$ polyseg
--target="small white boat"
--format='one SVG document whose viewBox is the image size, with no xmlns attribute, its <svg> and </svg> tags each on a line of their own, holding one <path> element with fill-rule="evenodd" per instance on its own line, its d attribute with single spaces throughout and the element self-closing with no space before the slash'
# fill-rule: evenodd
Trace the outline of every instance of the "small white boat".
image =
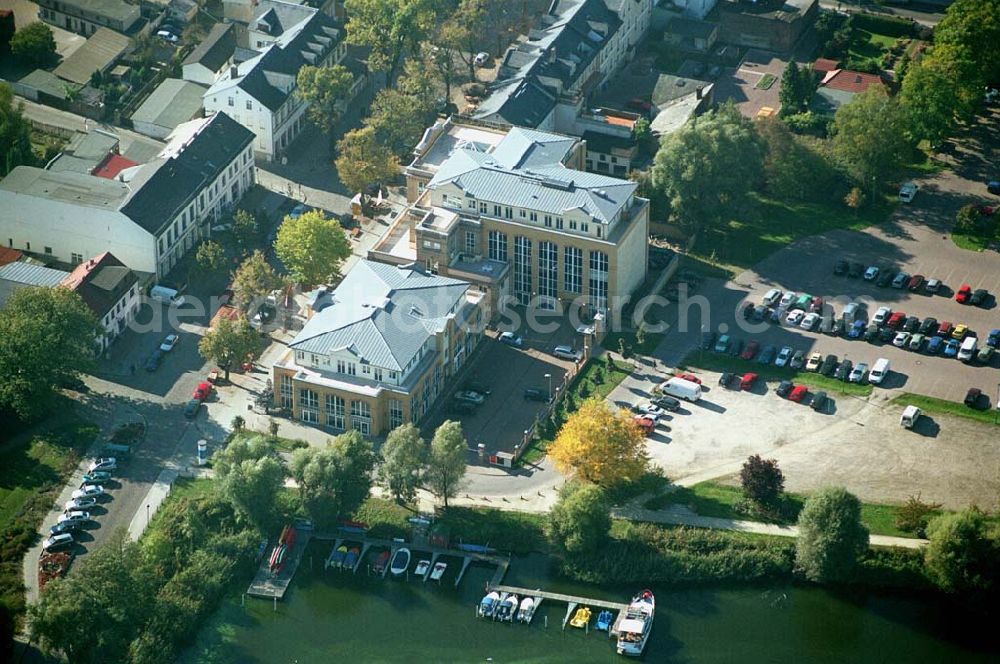
<svg viewBox="0 0 1000 664">
<path fill-rule="evenodd" d="M 416 575 L 421 577 L 425 575 L 430 566 L 429 560 L 423 559 L 418 562 L 414 571 Z"/>
<path fill-rule="evenodd" d="M 635 596 L 627 608 L 625 618 L 620 622 L 617 646 L 617 653 L 621 655 L 638 656 L 642 654 L 650 636 L 655 608 L 655 599 L 651 590 L 643 590 L 639 595 Z"/>
<path fill-rule="evenodd" d="M 390 565 L 390 572 L 395 576 L 399 576 L 405 573 L 409 566 L 411 558 L 411 551 L 407 548 L 403 547 L 398 549 L 392 557 Z"/>
<path fill-rule="evenodd" d="M 518 609 L 518 603 L 519 597 L 515 594 L 510 594 L 501 599 L 500 605 L 496 611 L 495 619 L 507 622 L 512 622 Z"/>
<path fill-rule="evenodd" d="M 530 597 L 524 597 L 521 601 L 516 617 L 517 621 L 524 623 L 528 623 L 534 611 L 534 600 Z"/>
<path fill-rule="evenodd" d="M 500 596 L 497 592 L 493 591 L 484 596 L 478 608 L 478 613 L 479 617 L 490 618 L 495 611 L 500 600 Z"/>
<path fill-rule="evenodd" d="M 447 568 L 447 564 L 443 562 L 437 562 L 434 566 L 431 572 L 430 578 L 431 580 L 440 581 L 444 573 Z"/>
</svg>

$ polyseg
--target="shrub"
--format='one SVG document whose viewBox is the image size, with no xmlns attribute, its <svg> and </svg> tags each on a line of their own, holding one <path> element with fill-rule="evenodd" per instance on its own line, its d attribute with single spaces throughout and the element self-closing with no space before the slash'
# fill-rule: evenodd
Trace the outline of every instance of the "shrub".
<svg viewBox="0 0 1000 664">
<path fill-rule="evenodd" d="M 784 476 L 774 459 L 764 459 L 759 455 L 753 455 L 743 464 L 740 475 L 742 488 L 745 495 L 755 506 L 767 509 L 772 509 L 778 506 L 784 487 Z"/>
<path fill-rule="evenodd" d="M 903 531 L 912 533 L 923 534 L 931 517 L 943 506 L 939 503 L 930 504 L 922 502 L 919 495 L 909 497 L 906 503 L 898 509 L 895 520 L 896 527 Z"/>
<path fill-rule="evenodd" d="M 1000 558 L 1000 544 L 995 533 L 990 533 L 985 515 L 975 507 L 958 513 L 939 516 L 930 522 L 927 529 L 930 542 L 925 552 L 925 562 L 929 576 L 941 589 L 955 593 L 980 594 L 996 590 L 1000 570 L 996 561 Z"/>
<path fill-rule="evenodd" d="M 868 530 L 861 524 L 859 499 L 842 488 L 831 488 L 822 490 L 808 498 L 798 519 L 799 536 L 796 543 L 796 566 L 808 579 L 819 582 L 848 580 L 853 572 L 858 559 L 868 549 Z"/>
<path fill-rule="evenodd" d="M 852 14 L 850 22 L 852 28 L 885 35 L 896 38 L 914 36 L 917 24 L 909 19 L 893 17 L 879 14 L 858 13 Z"/>
<path fill-rule="evenodd" d="M 567 553 L 575 555 L 593 553 L 606 543 L 611 523 L 607 498 L 603 490 L 595 485 L 576 482 L 571 482 L 564 485 L 559 492 L 559 499 L 550 512 L 546 525 L 546 533 L 551 541 Z"/>
<path fill-rule="evenodd" d="M 794 114 L 782 117 L 782 121 L 794 132 L 801 135 L 810 135 L 824 138 L 828 135 L 831 118 L 808 111 L 802 113 Z"/>
</svg>

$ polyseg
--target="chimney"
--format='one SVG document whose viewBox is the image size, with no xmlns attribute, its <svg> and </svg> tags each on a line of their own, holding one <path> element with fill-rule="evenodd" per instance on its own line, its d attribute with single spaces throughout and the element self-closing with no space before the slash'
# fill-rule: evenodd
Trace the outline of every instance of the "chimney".
<svg viewBox="0 0 1000 664">
<path fill-rule="evenodd" d="M 238 67 L 234 65 L 230 69 L 230 77 L 234 79 L 238 77 Z"/>
<path fill-rule="evenodd" d="M 701 100 L 703 97 L 703 86 L 697 86 L 696 89 L 696 99 Z"/>
</svg>

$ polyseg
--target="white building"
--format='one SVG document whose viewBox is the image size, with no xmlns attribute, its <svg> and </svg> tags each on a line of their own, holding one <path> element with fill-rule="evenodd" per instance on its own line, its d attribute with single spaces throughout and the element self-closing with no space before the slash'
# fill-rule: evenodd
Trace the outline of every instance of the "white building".
<svg viewBox="0 0 1000 664">
<path fill-rule="evenodd" d="M 185 59 L 182 66 L 182 79 L 206 86 L 211 86 L 233 63 L 234 54 L 237 46 L 236 29 L 233 24 L 225 24 L 219 23 L 214 26 L 209 33 Z"/>
<path fill-rule="evenodd" d="M 268 161 L 278 159 L 304 127 L 307 104 L 295 94 L 297 73 L 304 66 L 325 66 L 340 63 L 347 51 L 344 27 L 334 19 L 316 10 L 281 2 L 268 2 L 265 11 L 247 27 L 250 49 L 262 50 L 262 54 L 226 69 L 204 95 L 205 113 L 224 112 L 255 134 L 254 149 L 257 156 Z"/>
<path fill-rule="evenodd" d="M 106 332 L 96 340 L 97 353 L 103 353 L 118 336 L 123 333 L 134 317 L 142 301 L 140 286 L 136 274 L 110 253 L 105 253 L 79 264 L 59 285 L 77 293 L 98 319 Z"/>
<path fill-rule="evenodd" d="M 0 242 L 11 248 L 43 255 L 77 266 L 87 258 L 110 252 L 134 271 L 162 277 L 202 238 L 208 236 L 210 223 L 231 210 L 255 180 L 252 133 L 222 114 L 179 125 L 158 157 L 147 164 L 124 169 L 113 180 L 78 172 L 57 172 L 23 166 L 14 169 L 0 184 Z"/>
</svg>

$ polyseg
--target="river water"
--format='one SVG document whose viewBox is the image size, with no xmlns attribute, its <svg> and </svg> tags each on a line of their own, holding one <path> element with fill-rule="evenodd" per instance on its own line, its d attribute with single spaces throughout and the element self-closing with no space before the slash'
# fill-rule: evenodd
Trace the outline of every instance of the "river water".
<svg viewBox="0 0 1000 664">
<path fill-rule="evenodd" d="M 247 598 L 243 608 L 239 597 L 228 599 L 199 634 L 196 644 L 183 655 L 182 662 L 258 662 L 272 664 L 289 662 L 414 663 L 432 662 L 559 663 L 622 662 L 604 633 L 560 628 L 566 605 L 544 602 L 531 626 L 492 623 L 475 618 L 475 609 L 493 569 L 471 566 L 457 590 L 453 584 L 458 561 L 453 561 L 443 583 L 369 578 L 363 566 L 356 576 L 321 569 L 327 551 L 315 542 L 305 557 L 291 589 L 275 611 L 271 602 Z M 674 590 L 654 587 L 657 603 L 653 634 L 644 659 L 648 662 L 760 662 L 777 663 L 1000 662 L 1000 640 L 994 625 L 938 599 L 900 597 L 857 592 L 841 593 L 802 587 Z M 549 574 L 549 560 L 541 555 L 515 558 L 505 580 L 507 584 L 625 602 L 638 588 L 607 589 L 556 580 Z"/>
</svg>

